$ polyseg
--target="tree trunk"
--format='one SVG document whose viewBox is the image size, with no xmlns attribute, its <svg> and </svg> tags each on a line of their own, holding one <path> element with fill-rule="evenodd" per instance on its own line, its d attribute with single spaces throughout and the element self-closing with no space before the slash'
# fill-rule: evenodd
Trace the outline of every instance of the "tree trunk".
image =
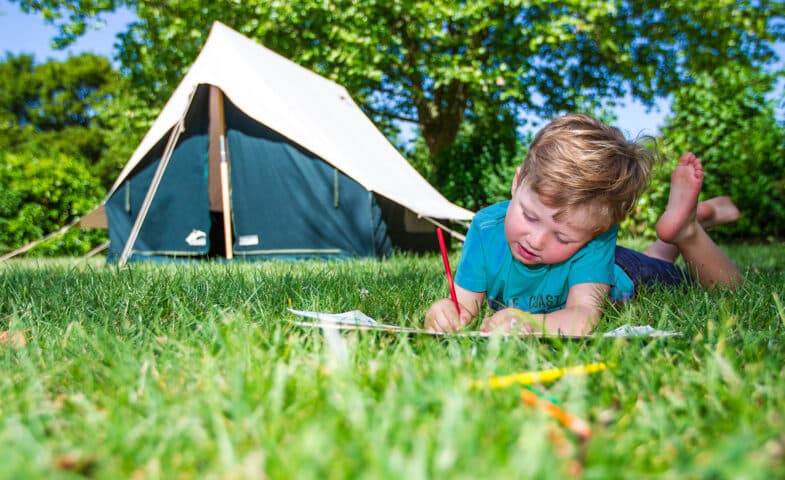
<svg viewBox="0 0 785 480">
<path fill-rule="evenodd" d="M 432 159 L 436 159 L 443 151 L 452 145 L 456 138 L 468 103 L 468 90 L 465 84 L 457 80 L 452 80 L 449 84 L 436 90 L 432 101 L 424 100 L 415 102 L 418 114 L 419 121 L 424 139 Z"/>
</svg>

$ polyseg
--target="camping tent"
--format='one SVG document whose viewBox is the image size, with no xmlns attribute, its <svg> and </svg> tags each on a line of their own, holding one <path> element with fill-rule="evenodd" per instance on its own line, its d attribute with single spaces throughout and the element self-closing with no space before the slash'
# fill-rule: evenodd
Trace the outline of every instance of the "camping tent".
<svg viewBox="0 0 785 480">
<path fill-rule="evenodd" d="M 107 221 L 110 239 L 109 261 L 170 256 L 278 257 L 283 256 L 384 256 L 393 244 L 402 248 L 427 249 L 435 247 L 434 223 L 470 220 L 473 213 L 449 202 L 417 173 L 357 106 L 343 87 L 282 57 L 216 21 L 201 52 L 118 177 L 103 204 L 83 221 L 82 226 L 96 226 Z"/>
</svg>

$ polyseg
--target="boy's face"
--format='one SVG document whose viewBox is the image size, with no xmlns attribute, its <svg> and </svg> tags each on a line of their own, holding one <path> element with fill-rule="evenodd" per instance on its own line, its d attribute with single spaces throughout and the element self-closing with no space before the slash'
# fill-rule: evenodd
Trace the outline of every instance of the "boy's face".
<svg viewBox="0 0 785 480">
<path fill-rule="evenodd" d="M 514 258 L 525 265 L 553 264 L 565 261 L 573 255 L 596 235 L 596 231 L 592 229 L 588 216 L 589 208 L 581 208 L 567 212 L 557 222 L 553 217 L 559 210 L 543 205 L 538 195 L 526 185 L 519 186 L 514 182 L 511 201 L 507 211 L 504 224 L 506 238 Z"/>
</svg>

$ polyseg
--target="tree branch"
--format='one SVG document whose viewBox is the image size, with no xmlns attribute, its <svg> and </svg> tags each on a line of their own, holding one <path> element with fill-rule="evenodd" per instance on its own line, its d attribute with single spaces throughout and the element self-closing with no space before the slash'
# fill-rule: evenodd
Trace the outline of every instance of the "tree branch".
<svg viewBox="0 0 785 480">
<path fill-rule="evenodd" d="M 368 104 L 363 105 L 363 109 L 368 110 L 371 114 L 379 115 L 384 117 L 409 123 L 419 124 L 419 120 L 415 118 L 406 117 L 401 115 L 395 114 L 387 111 L 376 109 Z"/>
</svg>

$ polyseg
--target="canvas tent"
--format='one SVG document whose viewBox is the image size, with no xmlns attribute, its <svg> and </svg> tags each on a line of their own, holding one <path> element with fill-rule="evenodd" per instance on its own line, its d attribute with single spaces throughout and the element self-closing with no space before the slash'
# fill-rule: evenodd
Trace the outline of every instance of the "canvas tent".
<svg viewBox="0 0 785 480">
<path fill-rule="evenodd" d="M 82 226 L 108 225 L 110 240 L 109 261 L 170 256 L 276 257 L 281 256 L 380 256 L 389 252 L 391 245 L 419 248 L 436 246 L 433 223 L 470 220 L 473 213 L 449 202 L 417 173 L 355 104 L 343 87 L 295 64 L 216 21 L 201 52 L 118 177 L 103 204 L 82 221 Z"/>
</svg>

